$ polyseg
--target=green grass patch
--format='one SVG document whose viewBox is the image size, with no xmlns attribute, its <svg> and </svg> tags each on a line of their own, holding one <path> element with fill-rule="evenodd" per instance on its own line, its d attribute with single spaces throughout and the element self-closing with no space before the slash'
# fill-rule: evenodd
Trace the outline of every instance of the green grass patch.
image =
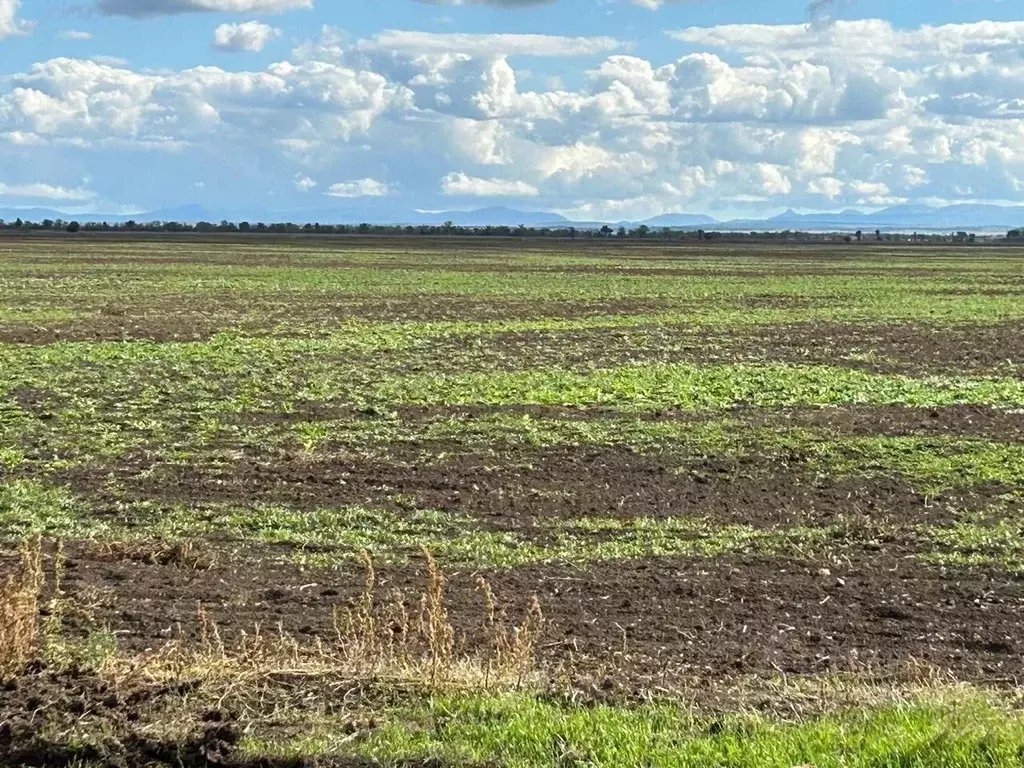
<svg viewBox="0 0 1024 768">
<path fill-rule="evenodd" d="M 921 533 L 930 543 L 932 550 L 921 555 L 925 561 L 954 566 L 995 566 L 1015 574 L 1024 573 L 1024 522 L 1004 519 L 993 522 L 964 521 L 948 528 L 922 528 Z"/>
<path fill-rule="evenodd" d="M 614 519 L 610 518 L 546 519 L 514 532 L 485 530 L 475 519 L 434 510 L 407 509 L 399 512 L 359 506 L 301 511 L 277 505 L 256 505 L 249 507 L 209 506 L 201 510 L 193 508 L 155 509 L 133 515 L 136 527 L 170 539 L 210 538 L 216 540 L 290 545 L 286 557 L 310 564 L 327 565 L 352 560 L 365 550 L 384 562 L 405 562 L 425 548 L 447 564 L 489 567 L 509 567 L 540 563 L 571 563 L 581 565 L 603 561 L 680 555 L 711 556 L 733 552 L 799 551 L 835 540 L 838 535 L 832 528 L 759 529 L 742 525 L 717 525 L 705 519 L 681 518 L 652 519 L 646 518 Z"/>
<path fill-rule="evenodd" d="M 276 757 L 345 754 L 363 755 L 387 764 L 436 760 L 443 764 L 500 766 L 510 768 L 561 768 L 568 765 L 616 768 L 623 766 L 766 768 L 879 768 L 886 765 L 907 768 L 1017 768 L 1024 753 L 1024 718 L 978 698 L 931 702 L 924 700 L 787 721 L 753 715 L 731 715 L 713 720 L 685 707 L 663 704 L 628 707 L 607 705 L 573 706 L 540 700 L 527 694 L 442 696 L 385 713 L 383 725 L 358 741 L 334 729 L 313 729 L 292 740 L 274 742 L 251 736 L 244 745 L 251 754 Z"/>
<path fill-rule="evenodd" d="M 76 499 L 63 489 L 48 487 L 35 480 L 27 479 L 16 479 L 0 482 L 0 536 L 11 539 L 19 539 L 35 534 L 74 538 L 89 538 L 100 537 L 111 532 L 114 526 L 90 516 L 87 505 Z"/>
<path fill-rule="evenodd" d="M 475 404 L 606 405 L 627 408 L 718 408 L 744 404 L 762 407 L 803 405 L 890 404 L 933 406 L 959 404 L 1024 405 L 1024 382 L 1011 378 L 976 378 L 953 376 L 920 378 L 876 374 L 844 368 L 792 365 L 722 365 L 705 367 L 687 364 L 657 364 L 628 366 L 584 372 L 554 369 L 438 376 L 408 376 L 385 381 L 377 389 L 376 398 L 385 402 L 400 402 L 432 405 L 451 404 Z"/>
<path fill-rule="evenodd" d="M 830 474 L 870 476 L 899 474 L 918 484 L 925 492 L 938 493 L 946 490 L 967 488 L 985 483 L 998 483 L 1013 487 L 1024 483 L 1024 445 L 992 442 L 982 440 L 944 437 L 888 436 L 844 439 L 813 445 L 823 469 Z"/>
</svg>

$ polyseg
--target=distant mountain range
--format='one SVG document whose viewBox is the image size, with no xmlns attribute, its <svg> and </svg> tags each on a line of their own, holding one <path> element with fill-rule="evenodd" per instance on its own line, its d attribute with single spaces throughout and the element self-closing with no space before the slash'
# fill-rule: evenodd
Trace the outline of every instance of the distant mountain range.
<svg viewBox="0 0 1024 768">
<path fill-rule="evenodd" d="M 633 227 L 642 224 L 655 228 L 779 231 L 784 230 L 825 231 L 883 230 L 888 231 L 1000 231 L 1024 225 L 1024 206 L 1013 207 L 979 204 L 962 204 L 936 208 L 917 205 L 899 205 L 868 213 L 854 210 L 801 214 L 791 210 L 767 219 L 741 219 L 720 221 L 706 215 L 671 213 L 640 221 L 572 221 L 558 214 L 544 211 L 524 211 L 501 206 L 488 207 L 466 211 L 388 211 L 382 204 L 323 209 L 260 211 L 212 211 L 200 205 L 187 205 L 134 214 L 70 214 L 46 208 L 0 209 L 0 219 L 10 221 L 19 218 L 38 222 L 47 219 L 76 220 L 80 222 L 177 221 L 185 223 L 229 221 L 319 223 L 330 224 L 366 222 L 376 224 L 438 225 L 448 221 L 461 226 L 505 226 L 598 228 L 604 225 Z"/>
<path fill-rule="evenodd" d="M 766 220 L 738 220 L 725 223 L 730 229 L 801 229 L 805 230 L 862 229 L 945 231 L 952 230 L 1008 229 L 1024 224 L 1024 206 L 1011 207 L 979 204 L 960 204 L 938 208 L 914 205 L 893 206 L 878 211 L 867 213 L 851 210 L 834 213 L 799 214 L 791 210 Z"/>
</svg>

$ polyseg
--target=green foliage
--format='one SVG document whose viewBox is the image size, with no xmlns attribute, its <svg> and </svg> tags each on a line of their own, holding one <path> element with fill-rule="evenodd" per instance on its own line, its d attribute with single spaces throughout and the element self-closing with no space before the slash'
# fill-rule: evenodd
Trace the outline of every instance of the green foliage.
<svg viewBox="0 0 1024 768">
<path fill-rule="evenodd" d="M 583 405 L 612 405 L 625 408 L 719 408 L 742 404 L 764 407 L 797 405 L 896 404 L 931 406 L 958 404 L 1024 405 L 1024 382 L 1009 378 L 930 377 L 922 379 L 822 366 L 778 365 L 726 365 L 705 367 L 687 364 L 634 365 L 587 372 L 564 370 L 541 370 L 437 376 L 409 376 L 384 382 L 375 394 L 380 400 L 427 404 L 508 404 L 513 403 Z"/>
<path fill-rule="evenodd" d="M 174 540 L 209 536 L 219 540 L 293 545 L 292 560 L 324 565 L 355 559 L 365 550 L 383 562 L 403 562 L 426 548 L 445 564 L 502 567 L 555 562 L 582 564 L 598 561 L 676 555 L 712 555 L 742 551 L 775 552 L 821 542 L 835 535 L 829 528 L 760 530 L 741 525 L 718 526 L 706 520 L 685 518 L 650 519 L 646 518 L 611 519 L 589 518 L 569 520 L 551 519 L 538 521 L 536 528 L 513 532 L 484 530 L 475 519 L 434 510 L 406 510 L 399 512 L 363 507 L 351 507 L 302 511 L 276 505 L 257 505 L 248 507 L 208 506 L 202 510 L 184 507 L 151 511 L 135 518 L 135 526 Z"/>
<path fill-rule="evenodd" d="M 1024 573 L 1024 525 L 1018 520 L 1001 519 L 994 522 L 963 521 L 949 528 L 924 528 L 921 533 L 929 539 L 932 548 L 922 555 L 923 559 L 941 564 L 967 566 L 978 565 L 997 566 L 1013 573 Z"/>
<path fill-rule="evenodd" d="M 336 731 L 313 729 L 289 742 L 277 743 L 250 739 L 246 746 L 251 753 L 263 755 L 358 753 L 388 764 L 432 759 L 443 763 L 526 767 L 655 765 L 676 768 L 702 768 L 728 765 L 734 768 L 791 768 L 808 764 L 820 768 L 874 768 L 881 766 L 972 768 L 1010 768 L 1018 765 L 1024 745 L 1024 721 L 1016 714 L 1004 712 L 978 696 L 954 701 L 916 701 L 905 704 L 865 708 L 793 721 L 750 715 L 735 715 L 712 720 L 680 705 L 652 704 L 629 708 L 606 705 L 572 706 L 546 701 L 524 694 L 441 697 L 388 713 L 385 725 L 356 743 Z"/>
<path fill-rule="evenodd" d="M 1019 488 L 1024 482 L 1024 446 L 973 439 L 934 437 L 891 436 L 847 439 L 815 446 L 824 468 L 833 473 L 872 476 L 882 474 L 900 474 L 920 484 L 923 490 L 936 493 L 953 488 L 967 488 L 985 483 L 998 483 Z"/>
<path fill-rule="evenodd" d="M 61 489 L 47 487 L 34 480 L 20 479 L 0 483 L 0 536 L 11 539 L 22 539 L 33 534 L 43 534 L 62 537 L 90 538 L 102 535 L 111 528 L 108 524 L 90 517 L 82 505 Z"/>
</svg>

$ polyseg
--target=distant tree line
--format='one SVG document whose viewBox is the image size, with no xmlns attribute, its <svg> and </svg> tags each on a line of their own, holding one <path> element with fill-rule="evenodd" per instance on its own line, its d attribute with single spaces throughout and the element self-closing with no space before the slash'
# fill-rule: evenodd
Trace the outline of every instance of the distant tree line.
<svg viewBox="0 0 1024 768">
<path fill-rule="evenodd" d="M 461 226 L 449 221 L 436 225 L 405 225 L 292 223 L 208 222 L 187 223 L 172 221 L 79 222 L 75 220 L 45 219 L 39 222 L 25 221 L 19 218 L 13 221 L 0 221 L 0 230 L 57 232 L 152 233 L 234 233 L 249 234 L 455 236 L 590 239 L 612 239 L 694 241 L 726 240 L 731 242 L 746 241 L 833 242 L 974 243 L 977 239 L 975 234 L 962 231 L 948 234 L 932 233 L 865 233 L 859 230 L 849 234 L 840 232 L 818 233 L 788 230 L 779 231 L 721 232 L 703 229 L 662 227 L 656 229 L 644 224 L 632 228 L 605 225 L 598 228 L 578 228 L 574 226 L 550 226 L 540 227 L 496 225 L 476 226 Z M 1006 240 L 1024 240 L 1024 229 L 1015 229 L 1007 233 Z"/>
</svg>

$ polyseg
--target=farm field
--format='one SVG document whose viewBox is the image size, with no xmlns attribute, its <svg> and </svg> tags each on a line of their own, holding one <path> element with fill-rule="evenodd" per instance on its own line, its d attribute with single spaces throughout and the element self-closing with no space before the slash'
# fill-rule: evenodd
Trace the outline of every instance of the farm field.
<svg viewBox="0 0 1024 768">
<path fill-rule="evenodd" d="M 0 703 L 0 765 L 361 765 L 450 765 L 1012 766 L 1024 752 L 1018 685 L 1024 660 L 1024 248 L 710 246 L 578 241 L 313 238 L 139 238 L 0 237 L 0 563 L 8 573 L 8 619 L 27 603 L 40 629 L 0 630 L 0 641 L 29 650 L 8 660 Z"/>
</svg>

